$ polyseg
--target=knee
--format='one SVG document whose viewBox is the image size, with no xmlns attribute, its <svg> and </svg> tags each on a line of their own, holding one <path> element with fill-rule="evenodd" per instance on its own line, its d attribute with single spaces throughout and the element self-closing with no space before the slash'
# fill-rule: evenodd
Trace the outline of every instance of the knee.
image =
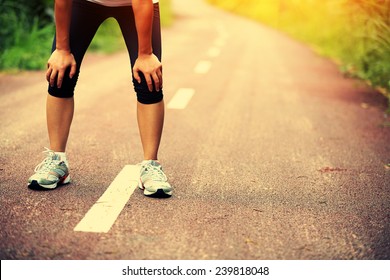
<svg viewBox="0 0 390 280">
<path fill-rule="evenodd" d="M 54 87 L 52 87 L 49 85 L 48 89 L 48 93 L 52 96 L 60 98 L 70 98 L 74 96 L 74 90 L 72 89 L 66 89 Z"/>
<path fill-rule="evenodd" d="M 74 90 L 78 79 L 79 71 L 77 71 L 75 75 L 71 78 L 69 78 L 69 68 L 65 73 L 61 88 L 58 88 L 56 85 L 52 87 L 49 84 L 48 89 L 48 93 L 53 96 L 55 97 L 64 98 L 69 98 L 74 96 Z"/>
<path fill-rule="evenodd" d="M 158 91 L 155 91 L 151 92 L 147 90 L 141 90 L 143 91 L 138 90 L 136 91 L 137 97 L 137 101 L 141 103 L 142 104 L 153 104 L 158 103 L 163 100 L 163 95 L 162 90 Z"/>
</svg>

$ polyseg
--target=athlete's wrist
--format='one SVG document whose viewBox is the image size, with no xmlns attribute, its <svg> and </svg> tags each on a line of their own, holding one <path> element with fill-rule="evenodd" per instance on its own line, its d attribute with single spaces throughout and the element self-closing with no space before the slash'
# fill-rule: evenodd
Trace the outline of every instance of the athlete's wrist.
<svg viewBox="0 0 390 280">
<path fill-rule="evenodd" d="M 62 48 L 56 47 L 56 51 L 59 52 L 67 54 L 70 54 L 71 52 L 70 48 Z"/>
<path fill-rule="evenodd" d="M 144 56 L 149 56 L 153 54 L 153 52 L 152 48 L 144 48 L 146 49 L 141 49 L 138 51 L 138 55 L 139 57 Z"/>
</svg>

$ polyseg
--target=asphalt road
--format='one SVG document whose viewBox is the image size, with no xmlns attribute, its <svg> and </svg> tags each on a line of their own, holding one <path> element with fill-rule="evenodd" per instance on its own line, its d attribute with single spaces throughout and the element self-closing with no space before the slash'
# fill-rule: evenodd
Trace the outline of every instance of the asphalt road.
<svg viewBox="0 0 390 280">
<path fill-rule="evenodd" d="M 248 259 L 390 259 L 390 171 L 385 165 L 390 162 L 390 128 L 386 126 L 385 99 L 362 83 L 342 75 L 334 63 L 315 54 L 305 45 L 262 25 L 207 6 L 201 0 L 185 1 L 175 0 L 174 5 L 176 20 L 173 26 L 163 30 L 163 53 L 165 101 L 167 106 L 178 92 L 192 92 L 192 98 L 181 109 L 167 108 L 165 125 L 159 158 L 175 190 L 172 198 L 163 200 L 144 197 L 140 190 L 135 189 L 108 232 L 104 233 L 74 231 L 75 227 L 107 189 L 124 166 L 133 165 L 143 159 L 135 114 L 136 102 L 131 85 L 128 57 L 125 52 L 107 56 L 87 54 L 76 91 L 76 110 L 68 147 L 73 183 L 53 191 L 39 192 L 26 189 L 27 179 L 41 160 L 43 147 L 48 146 L 45 118 L 46 84 L 43 71 L 14 75 L 0 74 L 0 224 L 0 259 Z"/>
</svg>

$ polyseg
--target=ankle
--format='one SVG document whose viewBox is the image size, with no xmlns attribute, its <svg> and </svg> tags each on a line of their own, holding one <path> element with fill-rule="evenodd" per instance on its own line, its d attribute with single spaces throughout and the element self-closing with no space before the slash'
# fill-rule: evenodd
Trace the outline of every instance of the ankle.
<svg viewBox="0 0 390 280">
<path fill-rule="evenodd" d="M 65 163 L 68 167 L 69 165 L 67 157 L 66 152 L 55 152 L 55 154 L 59 156 L 61 161 L 65 162 Z"/>
</svg>

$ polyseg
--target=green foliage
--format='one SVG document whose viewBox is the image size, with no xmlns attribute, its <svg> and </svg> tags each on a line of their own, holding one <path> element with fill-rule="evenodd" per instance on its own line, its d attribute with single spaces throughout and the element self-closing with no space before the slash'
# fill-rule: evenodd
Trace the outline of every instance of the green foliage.
<svg viewBox="0 0 390 280">
<path fill-rule="evenodd" d="M 346 3 L 351 11 L 350 20 L 350 25 L 355 29 L 353 46 L 356 52 L 350 52 L 346 57 L 348 61 L 355 69 L 358 76 L 368 80 L 375 86 L 377 86 L 390 89 L 390 0 L 385 0 L 381 1 L 377 0 L 362 0 L 358 1 L 346 0 Z"/>
<path fill-rule="evenodd" d="M 172 25 L 173 21 L 173 15 L 171 7 L 171 0 L 160 0 L 159 4 L 160 6 L 160 15 L 161 23 L 163 27 L 168 27 Z"/>
<path fill-rule="evenodd" d="M 50 10 L 47 6 L 46 0 L 23 1 L 19 0 L 0 0 L 2 8 L 0 16 L 0 24 L 2 27 L 0 30 L 1 41 L 0 42 L 0 69 L 39 69 L 45 67 L 50 50 L 53 31 L 54 30 Z"/>
<path fill-rule="evenodd" d="M 125 48 L 125 44 L 119 27 L 116 21 L 110 18 L 105 21 L 100 27 L 91 44 L 89 48 L 92 51 L 96 52 L 109 53 L 113 53 L 117 51 Z M 171 0 L 160 0 L 159 4 L 160 6 L 160 17 L 162 26 L 166 27 L 171 25 L 173 17 L 171 7 Z"/>
<path fill-rule="evenodd" d="M 36 20 L 32 26 L 28 35 L 20 32 L 15 39 L 13 46 L 4 50 L 0 57 L 0 68 L 9 70 L 24 69 L 28 70 L 43 69 L 46 65 L 47 60 L 50 53 L 52 36 L 53 32 L 53 27 L 49 25 L 42 28 L 38 28 L 38 24 Z M 45 41 L 41 39 L 46 38 Z"/>
<path fill-rule="evenodd" d="M 367 81 L 375 87 L 379 87 L 384 94 L 389 96 L 390 86 L 390 0 L 330 0 L 324 1 L 310 0 L 209 0 L 209 2 L 226 9 L 252 18 L 284 31 L 296 38 L 309 44 L 319 53 L 332 58 L 339 62 L 342 70 L 361 78 Z"/>
<path fill-rule="evenodd" d="M 125 44 L 118 24 L 114 18 L 110 18 L 103 22 L 90 45 L 89 50 L 96 52 L 105 53 L 107 54 L 116 52 L 125 48 Z"/>
</svg>

